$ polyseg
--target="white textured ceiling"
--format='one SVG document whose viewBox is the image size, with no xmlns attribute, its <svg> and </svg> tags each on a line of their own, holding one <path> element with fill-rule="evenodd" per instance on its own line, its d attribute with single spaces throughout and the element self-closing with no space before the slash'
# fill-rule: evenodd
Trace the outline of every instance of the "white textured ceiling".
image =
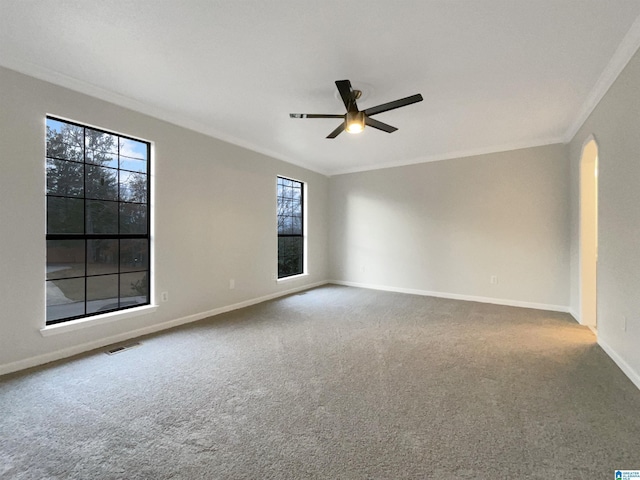
<svg viewBox="0 0 640 480">
<path fill-rule="evenodd" d="M 301 0 L 94 0 L 0 0 L 0 65 L 79 90 L 267 154 L 329 174 L 566 141 L 638 45 L 640 0 L 350 0 L 305 1 Z M 288 113 L 344 113 L 344 107 L 336 95 L 334 80 L 350 79 L 355 88 L 362 87 L 366 96 L 358 103 L 361 109 L 421 92 L 425 101 L 374 117 L 399 128 L 393 135 L 369 128 L 359 135 L 342 134 L 334 140 L 324 139 L 340 122 L 334 119 L 290 119 Z"/>
</svg>

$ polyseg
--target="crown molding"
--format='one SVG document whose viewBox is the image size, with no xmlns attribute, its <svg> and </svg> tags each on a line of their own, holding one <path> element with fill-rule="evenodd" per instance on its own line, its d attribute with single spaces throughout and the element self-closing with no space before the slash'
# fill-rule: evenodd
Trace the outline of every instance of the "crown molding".
<svg viewBox="0 0 640 480">
<path fill-rule="evenodd" d="M 42 67 L 6 54 L 3 51 L 0 55 L 0 66 L 37 79 L 123 107 L 169 123 L 174 125 L 188 129 L 225 142 L 304 168 L 323 175 L 328 176 L 327 172 L 294 159 L 288 158 L 276 152 L 261 147 L 246 141 L 219 131 L 192 119 L 111 91 L 87 82 L 79 80 L 54 70 Z"/>
<path fill-rule="evenodd" d="M 331 170 L 328 175 L 332 176 L 390 168 L 406 166 L 425 163 L 484 155 L 524 149 L 565 143 L 562 137 L 551 137 L 531 142 L 525 142 L 506 144 L 499 146 L 492 146 L 446 153 L 427 156 L 419 157 L 413 159 L 374 165 L 370 165 L 347 169 L 343 169 Z"/>
<path fill-rule="evenodd" d="M 563 143 L 569 143 L 588 118 L 634 55 L 640 47 L 640 15 L 632 25 L 617 48 L 614 54 L 584 102 L 578 114 L 563 136 Z"/>
</svg>

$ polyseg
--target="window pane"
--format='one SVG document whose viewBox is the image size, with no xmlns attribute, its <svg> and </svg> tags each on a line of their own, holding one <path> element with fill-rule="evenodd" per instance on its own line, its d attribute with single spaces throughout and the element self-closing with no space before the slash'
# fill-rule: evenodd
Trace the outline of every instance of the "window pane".
<svg viewBox="0 0 640 480">
<path fill-rule="evenodd" d="M 70 317 L 84 315 L 84 278 L 77 279 L 55 280 L 46 282 L 46 321 L 49 322 L 60 319 Z"/>
<path fill-rule="evenodd" d="M 95 240 L 87 240 L 87 275 L 100 275 L 112 273 L 118 273 L 118 239 L 97 239 Z"/>
<path fill-rule="evenodd" d="M 278 217 L 289 214 L 289 205 L 287 201 L 281 197 L 277 197 L 277 213 Z"/>
<path fill-rule="evenodd" d="M 288 199 L 284 197 L 278 197 L 278 215 L 286 215 L 290 214 L 290 199 Z"/>
<path fill-rule="evenodd" d="M 125 170 L 138 172 L 142 173 L 146 173 L 147 169 L 147 161 L 143 160 L 135 159 L 120 155 L 120 168 Z"/>
<path fill-rule="evenodd" d="M 47 119 L 46 124 L 47 157 L 71 160 L 83 162 L 83 141 L 84 131 L 83 127 L 52 119 Z"/>
<path fill-rule="evenodd" d="M 83 150 L 81 146 L 70 145 L 62 143 L 54 144 L 47 144 L 47 157 L 61 159 L 78 162 L 80 163 L 84 161 Z"/>
<path fill-rule="evenodd" d="M 120 245 L 120 272 L 139 270 L 147 270 L 149 265 L 148 256 L 148 240 L 144 239 L 122 239 Z"/>
<path fill-rule="evenodd" d="M 81 146 L 83 145 L 83 133 L 84 127 L 66 122 L 48 117 L 46 121 L 48 140 L 50 136 L 58 135 L 62 135 L 62 140 L 66 143 Z"/>
<path fill-rule="evenodd" d="M 139 272 L 135 273 L 120 274 L 120 296 L 121 306 L 128 306 L 147 303 L 149 302 L 148 285 L 148 272 Z"/>
<path fill-rule="evenodd" d="M 147 177 L 145 174 L 122 171 L 120 173 L 120 199 L 121 201 L 145 203 L 147 198 Z"/>
<path fill-rule="evenodd" d="M 84 164 L 61 160 L 47 158 L 46 173 L 47 171 L 47 194 L 76 197 L 77 196 L 82 196 L 84 191 Z"/>
<path fill-rule="evenodd" d="M 302 235 L 302 217 L 296 216 L 280 216 L 278 219 L 278 233 L 282 235 Z"/>
<path fill-rule="evenodd" d="M 290 228 L 290 217 L 281 215 L 279 215 L 278 218 L 278 234 L 289 234 Z"/>
<path fill-rule="evenodd" d="M 47 197 L 47 233 L 83 233 L 84 227 L 83 217 L 84 213 L 83 199 L 66 198 L 62 197 Z"/>
<path fill-rule="evenodd" d="M 300 200 L 295 200 L 291 198 L 287 198 L 283 197 L 278 199 L 278 215 L 302 215 L 302 208 Z"/>
<path fill-rule="evenodd" d="M 86 165 L 85 169 L 86 177 L 86 197 L 91 198 L 105 200 L 117 200 L 118 196 L 118 172 L 116 169 L 101 167 L 90 165 Z"/>
<path fill-rule="evenodd" d="M 290 198 L 283 198 L 281 201 L 281 207 L 279 210 L 280 214 L 285 215 L 300 215 L 300 206 L 299 202 L 297 202 Z"/>
<path fill-rule="evenodd" d="M 302 230 L 302 217 L 300 216 L 293 216 L 295 217 L 291 217 L 291 229 L 290 233 L 293 234 L 298 235 L 302 235 L 303 231 Z"/>
<path fill-rule="evenodd" d="M 102 154 L 111 153 L 118 154 L 118 145 L 117 136 L 102 131 L 94 130 L 90 128 L 86 128 L 86 132 L 85 139 L 86 143 L 85 145 L 87 150 L 92 150 L 97 153 L 98 157 Z"/>
<path fill-rule="evenodd" d="M 137 141 L 132 139 L 120 138 L 120 155 L 145 161 L 146 164 L 147 156 L 147 143 Z"/>
<path fill-rule="evenodd" d="M 87 313 L 92 313 L 111 310 L 118 308 L 118 275 L 104 275 L 106 276 L 87 277 Z"/>
<path fill-rule="evenodd" d="M 87 200 L 86 203 L 86 227 L 87 233 L 108 233 L 113 234 L 117 233 L 118 221 L 118 206 L 117 202 L 112 202 L 93 200 Z"/>
<path fill-rule="evenodd" d="M 47 240 L 47 263 L 46 267 L 47 275 L 47 280 L 58 279 L 81 276 L 85 276 L 85 244 L 84 240 Z"/>
<path fill-rule="evenodd" d="M 120 233 L 127 233 L 136 234 L 147 233 L 147 205 L 127 204 L 122 203 L 120 206 Z"/>
<path fill-rule="evenodd" d="M 116 153 L 100 151 L 101 150 L 86 149 L 86 162 L 100 166 L 116 168 L 118 167 L 118 157 Z"/>
<path fill-rule="evenodd" d="M 302 269 L 303 265 L 302 259 L 303 237 L 280 237 L 278 240 L 278 273 L 279 277 L 294 275 L 303 273 Z"/>
</svg>

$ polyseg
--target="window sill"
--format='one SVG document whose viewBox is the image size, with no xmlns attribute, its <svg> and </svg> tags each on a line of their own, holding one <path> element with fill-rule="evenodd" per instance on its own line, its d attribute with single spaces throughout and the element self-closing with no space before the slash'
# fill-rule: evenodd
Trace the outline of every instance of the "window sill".
<svg viewBox="0 0 640 480">
<path fill-rule="evenodd" d="M 308 273 L 301 273 L 303 274 L 295 275 L 291 276 L 278 279 L 277 278 L 277 283 L 286 283 L 292 281 L 293 281 L 306 277 L 310 276 L 309 275 Z"/>
<path fill-rule="evenodd" d="M 155 312 L 159 306 L 156 305 L 146 305 L 146 306 L 108 313 L 104 314 L 57 324 L 46 326 L 40 329 L 40 333 L 44 337 L 65 333 L 94 326 L 134 317 Z"/>
</svg>

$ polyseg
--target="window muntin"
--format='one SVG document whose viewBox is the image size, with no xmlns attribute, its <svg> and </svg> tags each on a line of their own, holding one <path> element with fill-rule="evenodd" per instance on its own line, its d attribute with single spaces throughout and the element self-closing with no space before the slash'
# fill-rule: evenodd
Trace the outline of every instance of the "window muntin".
<svg viewBox="0 0 640 480">
<path fill-rule="evenodd" d="M 278 235 L 278 278 L 283 278 L 304 273 L 304 184 L 298 181 L 277 176 L 277 213 Z"/>
<path fill-rule="evenodd" d="M 46 125 L 47 232 L 46 317 L 47 325 L 142 305 L 150 304 L 150 234 L 149 201 L 150 143 L 121 135 L 47 116 Z"/>
</svg>

